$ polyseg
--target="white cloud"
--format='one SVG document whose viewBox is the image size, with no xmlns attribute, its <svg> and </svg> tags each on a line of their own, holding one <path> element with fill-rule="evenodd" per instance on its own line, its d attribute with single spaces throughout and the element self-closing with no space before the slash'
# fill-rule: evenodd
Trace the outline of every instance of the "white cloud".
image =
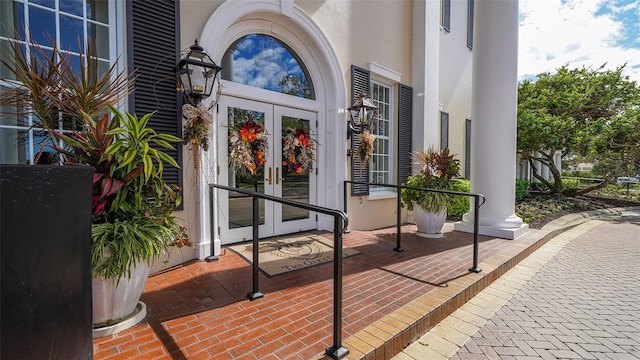
<svg viewBox="0 0 640 360">
<path fill-rule="evenodd" d="M 564 64 L 572 68 L 585 66 L 596 69 L 607 62 L 607 68 L 612 69 L 627 63 L 626 74 L 640 83 L 640 50 L 635 35 L 627 40 L 626 36 L 637 34 L 638 30 L 628 28 L 630 23 L 628 17 L 626 23 L 620 14 L 633 14 L 635 19 L 631 23 L 637 27 L 640 8 L 635 1 L 625 5 L 616 5 L 614 0 L 520 0 L 519 57 L 519 78 L 531 76 L 544 72 L 553 72 Z M 603 5 L 610 9 L 609 13 L 597 15 Z"/>
</svg>

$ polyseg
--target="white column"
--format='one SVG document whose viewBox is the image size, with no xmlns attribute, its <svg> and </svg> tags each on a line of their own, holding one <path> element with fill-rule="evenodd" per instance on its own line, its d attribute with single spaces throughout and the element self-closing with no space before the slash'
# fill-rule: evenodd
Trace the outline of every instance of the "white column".
<svg viewBox="0 0 640 360">
<path fill-rule="evenodd" d="M 539 173 L 542 178 L 548 181 L 550 173 L 549 168 L 547 165 L 541 165 L 540 173 Z"/>
<path fill-rule="evenodd" d="M 561 175 L 562 173 L 562 152 L 558 150 L 558 151 L 555 152 L 554 157 L 555 155 L 554 160 L 556 168 L 560 171 Z"/>
<path fill-rule="evenodd" d="M 412 143 L 414 149 L 425 149 L 431 146 L 438 146 L 439 142 L 438 130 L 439 124 L 439 77 L 440 69 L 439 65 L 440 53 L 440 24 L 439 20 L 440 12 L 440 1 L 413 1 L 413 34 L 412 85 L 414 93 L 413 110 L 413 118 L 421 121 L 413 121 L 413 134 Z"/>
<path fill-rule="evenodd" d="M 528 228 L 515 213 L 516 134 L 517 100 L 518 7 L 518 0 L 476 0 L 475 4 L 472 91 L 472 119 L 473 123 L 471 141 L 471 192 L 484 194 L 486 201 L 480 210 L 479 231 L 484 235 L 513 239 L 527 232 Z M 456 224 L 455 230 L 473 231 L 473 205 L 471 211 L 463 216 L 463 221 Z"/>
</svg>

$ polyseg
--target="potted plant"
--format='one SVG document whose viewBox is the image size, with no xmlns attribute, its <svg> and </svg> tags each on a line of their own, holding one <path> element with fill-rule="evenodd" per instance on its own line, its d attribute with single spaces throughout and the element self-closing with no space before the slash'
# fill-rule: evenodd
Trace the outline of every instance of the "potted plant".
<svg viewBox="0 0 640 360">
<path fill-rule="evenodd" d="M 422 149 L 412 152 L 412 156 L 415 161 L 416 173 L 409 176 L 405 185 L 410 187 L 443 190 L 451 190 L 453 178 L 460 175 L 460 161 L 451 155 L 448 148 L 440 150 L 431 147 L 426 150 Z M 412 211 L 418 230 L 417 235 L 425 237 L 443 237 L 441 231 L 447 217 L 447 208 L 452 200 L 452 196 L 442 193 L 411 189 L 401 189 L 402 204 Z"/>
<path fill-rule="evenodd" d="M 168 250 L 171 245 L 181 246 L 190 245 L 185 229 L 172 214 L 175 205 L 179 205 L 181 201 L 177 187 L 166 184 L 162 179 L 164 163 L 177 167 L 175 160 L 157 148 L 173 149 L 172 142 L 181 142 L 180 138 L 167 134 L 158 134 L 147 126 L 151 113 L 139 118 L 132 114 L 121 112 L 111 106 L 111 116 L 106 114 L 97 120 L 85 116 L 83 129 L 69 134 L 54 131 L 54 136 L 65 145 L 56 149 L 63 155 L 66 164 L 85 164 L 94 167 L 91 259 L 93 280 L 93 306 L 94 326 L 108 325 L 121 320 L 134 312 L 149 271 L 149 263 Z"/>
<path fill-rule="evenodd" d="M 176 161 L 160 149 L 175 149 L 171 144 L 181 142 L 180 138 L 166 134 L 158 134 L 147 126 L 152 113 L 140 117 L 120 111 L 111 105 L 118 103 L 128 94 L 132 84 L 132 78 L 123 72 L 117 73 L 115 64 L 107 71 L 100 73 L 97 59 L 90 48 L 78 58 L 79 69 L 73 69 L 71 56 L 58 50 L 52 42 L 52 51 L 46 51 L 37 45 L 31 45 L 30 57 L 24 54 L 19 42 L 14 42 L 12 52 L 3 58 L 2 63 L 14 76 L 16 87 L 0 93 L 0 105 L 20 110 L 27 104 L 37 121 L 36 126 L 46 133 L 48 137 L 40 151 L 54 150 L 57 154 L 56 162 L 66 165 L 85 165 L 94 167 L 92 210 L 91 263 L 93 281 L 93 327 L 114 324 L 134 312 L 148 275 L 148 264 L 173 245 L 180 246 L 191 245 L 185 229 L 172 214 L 174 209 L 181 201 L 177 187 L 166 184 L 161 177 L 165 164 L 178 167 Z M 64 125 L 59 129 L 60 119 Z"/>
</svg>

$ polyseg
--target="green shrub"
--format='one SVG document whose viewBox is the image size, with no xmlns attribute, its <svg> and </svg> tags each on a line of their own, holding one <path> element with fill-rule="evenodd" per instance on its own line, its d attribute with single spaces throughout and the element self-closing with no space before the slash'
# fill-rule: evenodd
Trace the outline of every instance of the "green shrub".
<svg viewBox="0 0 640 360">
<path fill-rule="evenodd" d="M 545 184 L 541 182 L 535 181 L 534 182 L 530 182 L 529 187 L 529 191 L 545 192 L 549 192 L 549 187 Z"/>
<path fill-rule="evenodd" d="M 587 178 L 600 178 L 601 176 L 595 174 L 591 171 L 563 171 L 562 174 L 563 177 L 568 177 Z"/>
<path fill-rule="evenodd" d="M 530 183 L 528 180 L 524 179 L 516 179 L 515 198 L 516 201 L 519 201 L 529 196 L 529 189 Z"/>
<path fill-rule="evenodd" d="M 450 217 L 460 217 L 469 211 L 470 201 L 468 196 L 456 195 L 452 195 L 451 198 L 452 198 L 447 210 L 447 215 Z M 465 192 L 470 192 L 470 181 L 465 179 L 457 179 L 452 181 L 450 185 L 450 190 L 454 191 Z"/>
<path fill-rule="evenodd" d="M 577 179 L 563 179 L 562 182 L 564 189 L 565 193 L 567 191 L 572 191 L 576 190 L 580 188 L 581 181 Z"/>
</svg>

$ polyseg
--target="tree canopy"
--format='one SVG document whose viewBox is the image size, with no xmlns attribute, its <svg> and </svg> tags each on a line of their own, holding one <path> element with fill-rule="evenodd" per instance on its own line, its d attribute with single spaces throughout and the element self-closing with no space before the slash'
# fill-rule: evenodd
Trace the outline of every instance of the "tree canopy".
<svg viewBox="0 0 640 360">
<path fill-rule="evenodd" d="M 546 185 L 553 192 L 563 192 L 569 196 L 588 192 L 604 186 L 613 181 L 614 177 L 629 175 L 640 155 L 640 87 L 623 74 L 624 66 L 611 70 L 604 69 L 604 65 L 594 70 L 586 67 L 570 69 L 566 66 L 557 69 L 556 73 L 541 73 L 534 79 L 527 79 L 518 84 L 518 150 L 521 157 L 529 162 L 534 172 L 534 177 Z M 581 190 L 565 190 L 562 182 L 561 171 L 556 163 L 556 154 L 560 154 L 561 159 L 571 159 L 577 157 L 587 158 L 594 162 L 595 167 L 605 180 L 601 183 Z M 536 171 L 535 160 L 548 167 L 553 179 L 548 181 Z"/>
</svg>

